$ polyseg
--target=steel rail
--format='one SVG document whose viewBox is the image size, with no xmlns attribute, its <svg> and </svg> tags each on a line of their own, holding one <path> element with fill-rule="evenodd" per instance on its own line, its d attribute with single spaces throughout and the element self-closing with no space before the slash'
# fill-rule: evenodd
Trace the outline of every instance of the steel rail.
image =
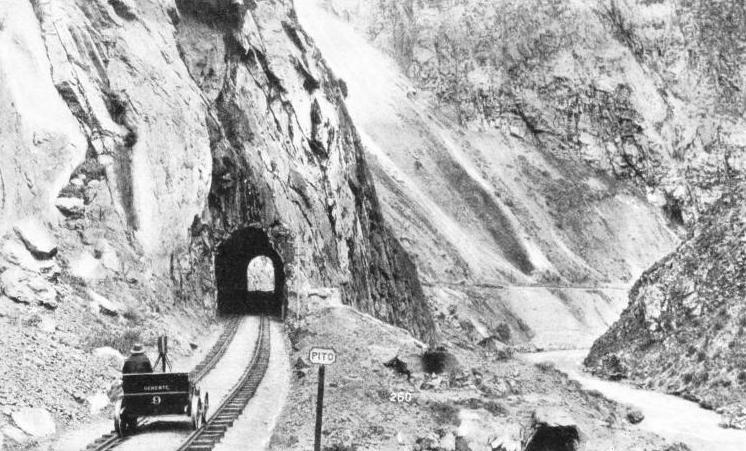
<svg viewBox="0 0 746 451">
<path fill-rule="evenodd" d="M 227 431 L 240 416 L 249 402 L 253 397 L 263 379 L 269 365 L 269 359 L 271 351 L 269 318 L 263 316 L 260 324 L 259 337 L 254 349 L 251 361 L 239 380 L 203 427 L 192 433 L 178 449 L 178 451 L 210 451 L 221 441 Z"/>
</svg>

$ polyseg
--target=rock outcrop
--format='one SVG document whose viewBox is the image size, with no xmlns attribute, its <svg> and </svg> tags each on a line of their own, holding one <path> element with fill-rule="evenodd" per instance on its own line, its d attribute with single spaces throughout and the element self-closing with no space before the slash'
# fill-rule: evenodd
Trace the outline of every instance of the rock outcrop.
<svg viewBox="0 0 746 451">
<path fill-rule="evenodd" d="M 616 323 L 596 341 L 585 363 L 597 373 L 605 376 L 626 377 L 650 387 L 696 400 L 706 407 L 724 407 L 726 412 L 746 406 L 746 361 L 744 357 L 746 342 L 746 189 L 741 185 L 717 202 L 702 218 L 678 249 L 645 272 L 630 292 L 630 303 Z"/>
<path fill-rule="evenodd" d="M 91 250 L 100 263 L 75 261 L 74 277 L 96 282 L 111 273 L 145 265 L 172 290 L 172 299 L 209 305 L 216 288 L 211 259 L 217 248 L 235 232 L 251 226 L 264 232 L 283 260 L 289 294 L 314 286 L 341 286 L 343 301 L 406 328 L 423 338 L 432 335 L 432 324 L 413 263 L 386 226 L 354 125 L 346 111 L 339 83 L 296 22 L 291 2 L 168 1 L 116 2 L 82 0 L 62 3 L 37 0 L 29 2 L 12 0 L 0 6 L 0 68 L 0 154 L 7 163 L 0 173 L 0 228 L 6 230 L 27 216 L 36 216 L 78 232 L 81 238 L 64 231 L 60 247 L 75 253 L 105 235 L 124 259 L 113 266 Z"/>
<path fill-rule="evenodd" d="M 632 180 L 645 187 L 674 222 L 692 224 L 703 210 L 716 200 L 733 177 L 742 177 L 746 168 L 746 139 L 743 116 L 746 80 L 740 69 L 745 62 L 743 50 L 745 6 L 709 0 L 698 0 L 682 4 L 676 1 L 612 0 L 585 2 L 508 1 L 496 3 L 467 0 L 447 2 L 328 0 L 323 5 L 362 28 L 379 46 L 389 52 L 419 87 L 432 93 L 451 116 L 470 128 L 498 128 L 537 145 L 561 160 L 580 161 L 617 178 Z"/>
</svg>

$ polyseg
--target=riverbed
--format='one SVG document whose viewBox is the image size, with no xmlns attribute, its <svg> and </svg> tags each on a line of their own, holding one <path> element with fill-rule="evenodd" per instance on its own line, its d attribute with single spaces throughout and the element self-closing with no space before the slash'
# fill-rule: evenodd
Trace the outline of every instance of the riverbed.
<svg viewBox="0 0 746 451">
<path fill-rule="evenodd" d="M 520 358 L 533 363 L 552 362 L 558 370 L 565 372 L 571 378 L 577 381 L 586 389 L 599 391 L 608 398 L 618 402 L 633 406 L 643 412 L 645 418 L 637 427 L 655 433 L 673 442 L 683 442 L 694 451 L 746 451 L 746 431 L 725 429 L 718 426 L 721 419 L 717 413 L 702 408 L 697 404 L 675 396 L 638 388 L 626 383 L 603 380 L 583 371 L 582 362 L 589 350 L 571 350 L 569 351 L 554 351 L 526 354 L 520 354 Z"/>
</svg>

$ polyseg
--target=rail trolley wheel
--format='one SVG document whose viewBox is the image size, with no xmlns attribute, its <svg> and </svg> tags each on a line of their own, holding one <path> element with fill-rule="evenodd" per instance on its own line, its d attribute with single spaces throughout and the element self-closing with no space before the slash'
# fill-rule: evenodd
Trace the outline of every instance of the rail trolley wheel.
<svg viewBox="0 0 746 451">
<path fill-rule="evenodd" d="M 204 417 L 202 400 L 201 400 L 199 395 L 200 394 L 196 393 L 192 395 L 190 410 L 190 415 L 193 429 L 196 430 L 202 426 Z"/>
<path fill-rule="evenodd" d="M 202 403 L 202 423 L 206 423 L 207 422 L 207 418 L 209 406 L 209 395 L 210 394 L 206 393 L 204 395 L 204 399 Z"/>
<path fill-rule="evenodd" d="M 138 417 L 127 416 L 126 418 L 125 416 L 126 426 L 126 430 L 128 434 L 130 434 L 136 432 L 137 428 L 137 423 Z"/>
<path fill-rule="evenodd" d="M 121 399 L 116 401 L 113 412 L 114 428 L 115 432 L 122 438 L 125 434 L 126 430 L 126 426 L 122 417 Z"/>
</svg>

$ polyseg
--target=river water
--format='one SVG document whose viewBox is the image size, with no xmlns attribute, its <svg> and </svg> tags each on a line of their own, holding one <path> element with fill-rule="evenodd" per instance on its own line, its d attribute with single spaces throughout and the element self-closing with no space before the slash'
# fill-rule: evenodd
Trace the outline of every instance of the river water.
<svg viewBox="0 0 746 451">
<path fill-rule="evenodd" d="M 526 354 L 521 354 L 519 358 L 533 363 L 550 362 L 558 369 L 580 383 L 585 389 L 597 390 L 612 400 L 636 407 L 645 414 L 645 418 L 637 427 L 655 433 L 673 442 L 681 442 L 687 444 L 693 451 L 746 451 L 746 431 L 724 429 L 718 426 L 721 417 L 714 412 L 700 408 L 697 404 L 678 397 L 644 389 L 639 389 L 623 382 L 616 382 L 599 379 L 583 371 L 582 361 L 589 350 L 572 350 L 568 351 L 554 351 Z"/>
</svg>

